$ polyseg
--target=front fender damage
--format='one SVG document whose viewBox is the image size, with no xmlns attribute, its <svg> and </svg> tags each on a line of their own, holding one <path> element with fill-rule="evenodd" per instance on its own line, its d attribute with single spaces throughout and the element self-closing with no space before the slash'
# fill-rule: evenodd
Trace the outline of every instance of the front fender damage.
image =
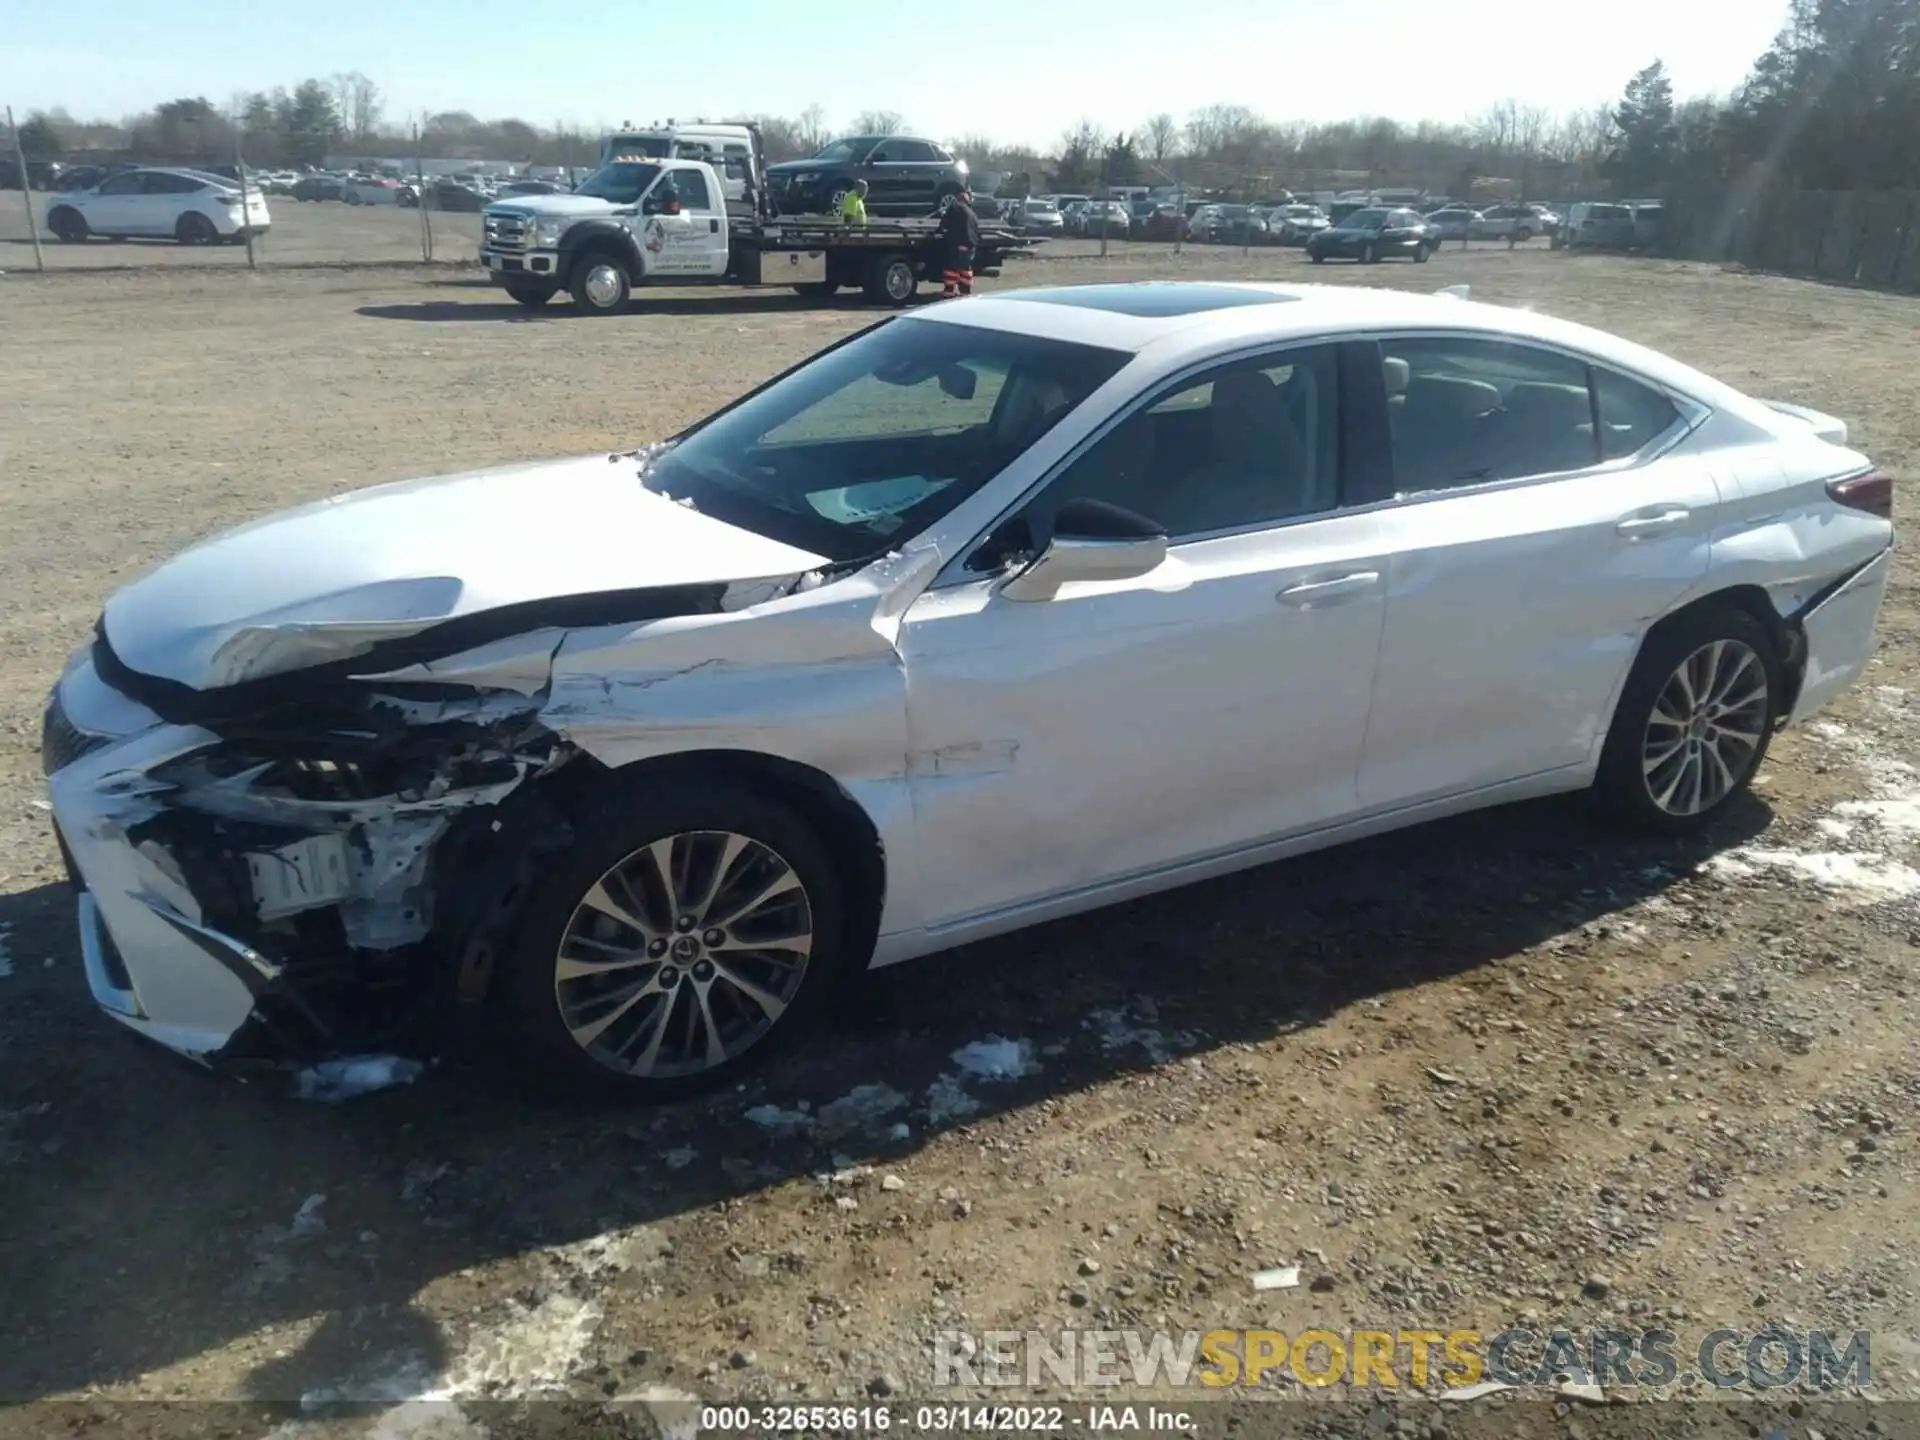
<svg viewBox="0 0 1920 1440">
<path fill-rule="evenodd" d="M 768 583 L 699 612 L 608 626 L 540 629 L 381 673 L 330 676 L 243 720 L 201 721 L 198 742 L 119 779 L 96 821 L 114 833 L 153 883 L 139 886 L 142 906 L 228 942 L 233 953 L 256 961 L 244 977 L 252 1008 L 226 1042 L 195 1057 L 224 1068 L 299 1072 L 298 1090 L 337 1098 L 340 1076 L 410 1077 L 407 1069 L 361 1063 L 376 1050 L 424 1061 L 465 1046 L 520 904 L 547 855 L 571 843 L 564 790 L 635 758 L 708 748 L 767 749 L 843 774 L 865 774 L 877 755 L 903 754 L 904 681 L 894 646 L 900 614 L 937 567 L 933 556 L 892 557 L 844 583 L 824 586 L 815 575 Z M 816 737 L 796 753 L 793 734 Z"/>
</svg>

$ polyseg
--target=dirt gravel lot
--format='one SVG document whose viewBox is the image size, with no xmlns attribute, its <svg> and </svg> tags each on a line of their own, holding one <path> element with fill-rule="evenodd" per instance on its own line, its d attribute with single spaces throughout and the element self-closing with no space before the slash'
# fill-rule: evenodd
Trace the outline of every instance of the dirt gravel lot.
<svg viewBox="0 0 1920 1440">
<path fill-rule="evenodd" d="M 536 1108 L 447 1074 L 340 1106 L 301 1105 L 207 1077 L 116 1031 L 88 1002 L 36 766 L 41 697 L 111 590 L 195 537 L 269 509 L 368 483 L 516 458 L 626 448 L 669 431 L 872 316 L 733 291 L 654 295 L 627 318 L 529 317 L 469 281 L 405 272 L 267 274 L 160 273 L 0 279 L 0 461 L 8 518 L 0 539 L 0 1097 L 0 1401 L 82 1397 L 96 1409 L 15 1412 L 15 1426 L 98 1417 L 176 1434 L 464 1434 L 586 1422 L 579 1412 L 487 1410 L 524 1395 L 929 1399 L 932 1332 L 1075 1328 L 1665 1326 L 1689 1343 L 1719 1326 L 1871 1329 L 1874 1390 L 1920 1397 L 1920 1154 L 1914 960 L 1920 937 L 1920 668 L 1912 562 L 1898 568 L 1875 669 L 1827 717 L 1777 742 L 1754 799 L 1700 844 L 1621 839 L 1560 802 L 1507 809 L 1261 870 L 876 975 L 854 1010 L 741 1092 L 656 1113 Z M 1896 476 L 1920 461 L 1911 359 L 1915 301 L 1694 266 L 1492 251 L 1312 277 L 1428 288 L 1468 280 L 1479 296 L 1608 326 L 1767 395 L 1838 412 Z M 1213 255 L 1178 263 L 1037 262 L 1019 273 L 1050 283 L 1153 274 L 1306 277 L 1296 255 Z M 1676 1405 L 1530 1413 L 1562 1434 L 1647 1415 L 1651 1434 L 1706 1429 L 1717 1410 Z M 1490 1398 L 1398 1432 L 1462 1435 L 1510 1405 Z M 316 1406 L 426 1397 L 456 1408 L 352 1417 Z M 1798 1437 L 1821 1412 L 1791 1387 L 1765 1403 Z M 131 1406 L 151 1399 L 245 1400 L 217 1415 Z M 1250 1273 L 1299 1264 L 1299 1287 L 1256 1293 Z M 1361 1434 L 1365 1412 L 1288 1410 Z M 1864 1433 L 1859 1413 L 1818 1420 L 1825 1435 Z M 1272 1375 L 1273 1399 L 1328 1399 Z M 1764 1433 L 1759 1409 L 1728 1433 Z"/>
</svg>

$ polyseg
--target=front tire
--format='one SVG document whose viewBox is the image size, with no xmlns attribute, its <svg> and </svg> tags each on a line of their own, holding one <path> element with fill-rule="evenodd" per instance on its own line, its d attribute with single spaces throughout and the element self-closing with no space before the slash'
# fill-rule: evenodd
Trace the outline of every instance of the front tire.
<svg viewBox="0 0 1920 1440">
<path fill-rule="evenodd" d="M 1784 674 L 1774 637 L 1759 620 L 1736 606 L 1715 604 L 1676 616 L 1650 632 L 1620 697 L 1594 785 L 1595 798 L 1611 813 L 1642 828 L 1671 835 L 1702 829 L 1748 786 L 1766 754 L 1784 692 Z"/>
<path fill-rule="evenodd" d="M 48 217 L 48 227 L 55 237 L 63 243 L 75 244 L 84 242 L 89 238 L 90 230 L 84 216 L 70 207 L 56 207 Z"/>
<path fill-rule="evenodd" d="M 1427 262 L 1431 253 L 1431 248 L 1423 242 L 1417 245 L 1413 257 L 1416 263 L 1423 264 Z"/>
<path fill-rule="evenodd" d="M 1324 264 L 1327 257 L 1324 253 L 1316 251 L 1309 251 L 1309 258 L 1313 264 L 1317 265 Z"/>
<path fill-rule="evenodd" d="M 577 309 L 586 314 L 604 315 L 617 313 L 624 309 L 631 297 L 631 282 L 624 265 L 617 257 L 604 253 L 590 253 L 581 257 L 575 264 L 569 290 Z"/>
<path fill-rule="evenodd" d="M 515 926 L 497 999 L 514 1045 L 553 1089 L 592 1090 L 650 1102 L 677 1099 L 725 1085 L 803 1028 L 844 964 L 842 886 L 813 828 L 786 806 L 728 782 L 623 784 L 617 779 L 575 816 L 576 847 L 545 869 Z"/>
</svg>

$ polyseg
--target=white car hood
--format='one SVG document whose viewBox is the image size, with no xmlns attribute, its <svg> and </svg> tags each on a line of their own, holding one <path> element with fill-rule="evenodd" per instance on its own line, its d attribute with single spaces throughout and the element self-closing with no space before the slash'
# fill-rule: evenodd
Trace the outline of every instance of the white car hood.
<svg viewBox="0 0 1920 1440">
<path fill-rule="evenodd" d="M 573 218 L 609 215 L 622 207 L 607 199 L 571 194 L 508 196 L 487 206 L 487 210 L 525 214 L 542 217 L 560 217 Z"/>
<path fill-rule="evenodd" d="M 793 577 L 826 563 L 824 558 L 716 520 L 642 488 L 634 462 L 597 456 L 402 482 L 351 492 L 255 521 L 197 544 L 112 597 L 102 619 L 114 657 L 131 670 L 205 690 L 365 653 L 380 642 L 416 633 L 444 620 L 541 600 L 646 589 Z"/>
</svg>

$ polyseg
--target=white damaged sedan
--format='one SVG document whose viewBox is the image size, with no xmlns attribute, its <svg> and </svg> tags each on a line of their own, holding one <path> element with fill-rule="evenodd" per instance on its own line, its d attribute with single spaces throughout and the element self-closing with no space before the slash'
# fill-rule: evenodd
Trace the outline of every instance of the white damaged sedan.
<svg viewBox="0 0 1920 1440">
<path fill-rule="evenodd" d="M 425 1054 L 479 1036 L 548 1076 L 658 1098 L 721 1082 L 764 1055 L 851 973 L 1352 838 L 1518 798 L 1589 789 L 1624 818 L 1674 832 L 1706 824 L 1749 784 L 1775 730 L 1817 711 L 1858 677 L 1872 654 L 1893 536 L 1891 488 L 1829 415 L 1751 398 L 1673 360 L 1588 328 L 1464 299 L 1358 289 L 1170 283 L 1024 290 L 920 310 L 839 343 L 677 436 L 636 452 L 383 486 L 310 505 L 206 540 L 117 594 L 59 681 L 45 720 L 44 760 L 94 998 L 123 1024 L 208 1064 L 280 1066 L 373 1047 Z"/>
</svg>

